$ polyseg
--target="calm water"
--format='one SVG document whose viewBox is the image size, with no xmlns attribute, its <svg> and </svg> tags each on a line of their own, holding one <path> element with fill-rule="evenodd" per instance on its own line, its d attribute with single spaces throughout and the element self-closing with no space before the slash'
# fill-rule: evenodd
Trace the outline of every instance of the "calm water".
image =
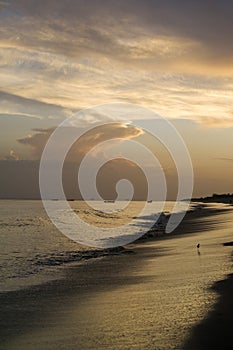
<svg viewBox="0 0 233 350">
<path fill-rule="evenodd" d="M 94 249 L 83 246 L 69 239 L 58 231 L 47 216 L 43 207 L 41 201 L 18 200 L 0 200 L 0 238 L 1 242 L 0 261 L 0 290 L 12 290 L 55 278 L 62 272 L 61 266 L 65 263 L 70 262 L 76 262 L 89 257 L 90 251 Z M 141 209 L 143 202 L 132 202 L 129 208 L 122 213 L 118 210 L 125 204 L 123 202 L 113 203 L 95 203 L 96 210 L 88 208 L 84 202 L 79 201 L 69 202 L 75 211 L 85 221 L 101 227 L 111 228 L 113 226 L 118 226 L 119 233 L 128 235 L 138 233 L 145 229 L 145 223 L 149 221 L 154 222 L 158 204 L 154 203 L 149 204 L 146 217 L 138 219 L 137 224 L 129 227 L 127 232 L 121 232 L 126 229 L 120 226 L 135 217 Z M 171 212 L 174 202 L 167 202 L 165 206 L 165 212 Z M 106 215 L 100 210 L 102 206 L 108 206 L 110 215 Z M 182 202 L 179 209 L 182 210 Z M 82 233 L 88 235 L 87 231 Z"/>
</svg>

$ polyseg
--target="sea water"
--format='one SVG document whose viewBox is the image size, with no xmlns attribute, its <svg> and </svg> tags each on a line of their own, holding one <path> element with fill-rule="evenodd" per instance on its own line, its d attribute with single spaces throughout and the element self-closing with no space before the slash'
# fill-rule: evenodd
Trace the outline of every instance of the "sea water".
<svg viewBox="0 0 233 350">
<path fill-rule="evenodd" d="M 61 268 L 64 264 L 71 263 L 76 263 L 93 257 L 93 251 L 96 247 L 88 247 L 73 241 L 65 236 L 56 228 L 48 217 L 41 201 L 37 200 L 0 200 L 0 240 L 1 244 L 0 257 L 0 291 L 13 290 L 44 282 L 58 277 L 62 272 Z M 103 227 L 107 228 L 116 227 L 120 234 L 141 234 L 145 229 L 145 221 L 148 226 L 148 219 L 153 224 L 159 203 L 153 202 L 147 205 L 147 216 L 140 217 L 140 213 L 142 206 L 146 203 L 140 202 L 131 202 L 127 210 L 121 210 L 127 203 L 121 202 L 107 203 L 93 202 L 94 209 L 88 206 L 82 201 L 71 201 L 70 205 L 74 211 L 80 218 L 96 228 Z M 171 212 L 174 206 L 174 202 L 166 202 L 163 210 L 167 213 Z M 129 222 L 138 215 L 137 225 L 127 225 L 127 232 L 125 232 L 125 223 Z M 180 211 L 182 211 L 183 207 L 182 202 L 180 204 Z M 88 232 L 83 232 L 84 235 L 88 235 Z M 80 225 L 77 230 L 82 229 Z"/>
</svg>

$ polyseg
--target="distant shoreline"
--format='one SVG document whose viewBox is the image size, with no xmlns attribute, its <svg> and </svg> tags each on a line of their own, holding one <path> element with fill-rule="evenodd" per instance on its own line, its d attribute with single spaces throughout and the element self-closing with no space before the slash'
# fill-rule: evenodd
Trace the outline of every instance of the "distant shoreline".
<svg viewBox="0 0 233 350">
<path fill-rule="evenodd" d="M 230 194 L 214 194 L 210 196 L 200 197 L 194 197 L 190 199 L 190 203 L 191 202 L 213 203 L 233 204 L 233 192 L 232 194 L 228 193 Z M 28 201 L 33 200 L 42 201 L 42 199 L 40 198 L 24 198 L 4 197 L 0 197 L 0 200 L 30 200 Z M 84 199 L 80 198 L 66 198 L 67 201 L 85 201 Z M 142 202 L 149 202 L 147 200 L 143 199 L 135 199 L 129 201 Z M 103 199 L 103 202 L 115 202 L 115 200 L 109 199 Z M 46 199 L 51 201 L 55 201 L 64 200 L 55 198 L 53 199 Z M 166 201 L 170 202 L 174 202 L 177 200 L 175 199 L 166 199 Z M 88 199 L 88 201 L 97 201 L 99 200 L 93 199 Z M 160 200 L 152 200 L 148 203 L 152 202 L 156 202 Z M 180 201 L 188 201 L 189 199 L 184 199 Z M 121 201 L 128 201 L 126 200 L 118 200 Z"/>
<path fill-rule="evenodd" d="M 194 202 L 212 203 L 217 203 L 232 204 L 233 206 L 233 194 L 214 194 L 211 196 L 195 198 L 192 198 L 191 201 Z"/>
</svg>

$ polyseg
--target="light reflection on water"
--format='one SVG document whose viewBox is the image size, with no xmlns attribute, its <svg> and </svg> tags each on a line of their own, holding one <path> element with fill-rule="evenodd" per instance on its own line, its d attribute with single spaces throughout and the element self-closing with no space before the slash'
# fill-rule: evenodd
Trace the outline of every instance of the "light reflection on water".
<svg viewBox="0 0 233 350">
<path fill-rule="evenodd" d="M 48 265 L 55 266 L 57 262 L 68 261 L 70 262 L 79 260 L 78 253 L 84 250 L 90 249 L 72 241 L 63 235 L 56 229 L 47 216 L 43 208 L 41 201 L 33 200 L 0 200 L 0 238 L 1 242 L 0 261 L 0 289 L 4 290 L 22 287 L 45 280 L 52 279 L 57 277 L 58 271 L 48 269 Z M 78 201 L 72 201 L 70 204 L 77 214 L 82 218 L 97 226 L 109 227 L 119 225 L 119 233 L 121 233 L 121 225 L 135 217 L 141 210 L 143 202 L 131 202 L 130 206 L 124 211 L 119 211 L 124 207 L 126 202 L 118 202 L 112 203 L 94 202 L 96 210 L 88 208 L 84 202 Z M 157 206 L 156 202 L 152 202 L 148 207 L 148 215 L 138 220 L 136 225 L 132 225 L 128 231 L 123 234 L 129 235 L 144 229 L 144 225 L 147 220 L 154 222 Z M 166 202 L 165 207 L 165 212 L 169 212 L 173 209 L 174 202 Z M 88 232 L 83 232 L 84 235 L 88 235 Z M 182 211 L 182 201 L 180 207 Z M 62 213 L 60 218 L 62 221 Z"/>
</svg>

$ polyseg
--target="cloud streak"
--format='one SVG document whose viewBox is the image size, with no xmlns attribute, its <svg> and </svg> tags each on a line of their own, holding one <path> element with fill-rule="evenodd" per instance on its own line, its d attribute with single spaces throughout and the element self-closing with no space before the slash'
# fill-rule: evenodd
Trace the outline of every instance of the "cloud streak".
<svg viewBox="0 0 233 350">
<path fill-rule="evenodd" d="M 129 0 L 125 1 L 101 0 L 60 0 L 42 1 L 12 0 L 1 2 L 0 23 L 1 34 L 0 45 L 0 77 L 1 81 L 0 102 L 0 114 L 2 118 L 27 117 L 31 120 L 35 119 L 35 129 L 39 120 L 44 121 L 44 129 L 48 129 L 52 124 L 47 121 L 52 118 L 58 123 L 79 110 L 93 105 L 118 101 L 137 103 L 147 106 L 163 116 L 173 119 L 181 118 L 195 120 L 207 127 L 233 127 L 232 112 L 230 107 L 233 103 L 233 47 L 232 43 L 233 29 L 232 23 L 233 5 L 230 1 L 224 0 L 220 3 L 216 0 L 208 1 L 156 0 Z M 41 130 L 41 140 L 45 136 Z M 15 147 L 10 145 L 7 149 Z"/>
<path fill-rule="evenodd" d="M 13 46 L 35 48 L 41 51 L 53 52 L 78 57 L 89 54 L 102 55 L 122 62 L 130 60 L 131 64 L 140 64 L 144 60 L 155 66 L 163 62 L 158 59 L 161 55 L 165 58 L 165 62 L 174 59 L 181 62 L 191 58 L 207 68 L 211 63 L 215 66 L 219 64 L 222 69 L 222 63 L 232 67 L 232 59 L 233 51 L 232 38 L 233 34 L 232 23 L 233 6 L 231 2 L 226 0 L 220 3 L 216 0 L 203 2 L 199 0 L 186 1 L 155 1 L 147 0 L 142 2 L 138 0 L 121 1 L 116 4 L 114 1 L 49 1 L 21 1 L 12 1 L 10 7 L 14 21 L 14 27 L 10 26 L 10 22 L 6 18 L 3 22 L 3 41 Z M 24 22 L 20 20 L 24 15 Z"/>
<path fill-rule="evenodd" d="M 3 115 L 15 115 L 24 116 L 32 118 L 45 118 L 52 117 L 60 119 L 65 117 L 65 116 L 69 115 L 70 111 L 64 108 L 57 105 L 36 100 L 31 98 L 23 97 L 17 95 L 12 93 L 8 93 L 4 91 L 0 91 L 0 113 Z"/>
<path fill-rule="evenodd" d="M 228 162 L 233 162 L 233 158 L 217 158 L 217 160 Z"/>
</svg>

